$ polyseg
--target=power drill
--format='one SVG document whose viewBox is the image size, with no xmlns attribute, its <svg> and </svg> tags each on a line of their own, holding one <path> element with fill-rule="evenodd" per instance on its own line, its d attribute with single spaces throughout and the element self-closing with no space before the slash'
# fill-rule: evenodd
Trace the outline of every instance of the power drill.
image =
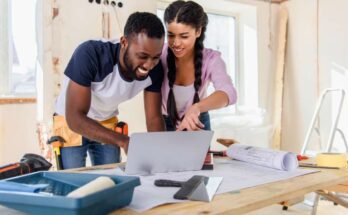
<svg viewBox="0 0 348 215">
<path fill-rule="evenodd" d="M 1 166 L 0 167 L 0 180 L 3 179 L 21 175 L 26 174 L 33 172 L 45 170 L 47 170 L 53 165 L 41 156 L 36 154 L 32 154 L 28 153 L 29 154 L 25 154 L 21 159 L 20 162 L 13 163 Z"/>
</svg>

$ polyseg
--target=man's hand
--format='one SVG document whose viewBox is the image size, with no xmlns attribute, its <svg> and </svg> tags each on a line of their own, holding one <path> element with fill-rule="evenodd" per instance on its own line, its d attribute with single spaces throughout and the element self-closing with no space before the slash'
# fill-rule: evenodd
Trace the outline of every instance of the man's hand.
<svg viewBox="0 0 348 215">
<path fill-rule="evenodd" d="M 87 116 L 90 107 L 91 101 L 91 91 L 90 87 L 86 87 L 72 81 L 70 81 L 67 89 L 66 100 L 66 118 L 69 128 L 73 131 L 80 134 L 85 137 L 103 143 L 117 145 L 123 148 L 127 151 L 128 147 L 129 137 L 125 135 L 119 134 L 112 130 L 104 127 L 101 124 Z"/>
<path fill-rule="evenodd" d="M 196 102 L 196 104 L 192 105 L 185 114 L 184 118 L 177 128 L 177 131 L 181 131 L 186 129 L 188 131 L 200 130 L 204 128 L 204 124 L 199 120 L 200 112 L 199 106 Z"/>
<path fill-rule="evenodd" d="M 123 148 L 126 154 L 128 153 L 129 139 L 130 139 L 129 136 L 125 135 L 119 134 L 119 138 L 118 138 L 119 140 L 118 145 L 122 148 Z"/>
</svg>

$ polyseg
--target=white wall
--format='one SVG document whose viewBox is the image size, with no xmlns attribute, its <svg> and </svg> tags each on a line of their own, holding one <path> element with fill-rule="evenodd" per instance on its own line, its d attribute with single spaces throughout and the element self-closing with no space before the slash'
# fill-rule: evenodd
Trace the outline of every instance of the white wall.
<svg viewBox="0 0 348 215">
<path fill-rule="evenodd" d="M 40 153 L 38 142 L 37 144 L 36 125 L 36 104 L 9 104 L 7 105 L 0 105 L 0 165 L 13 162 L 18 162 L 22 156 L 26 153 Z"/>
<path fill-rule="evenodd" d="M 307 129 L 317 101 L 318 95 L 322 90 L 328 87 L 342 87 L 347 88 L 348 52 L 348 30 L 346 21 L 348 4 L 346 0 L 325 1 L 309 0 L 292 0 L 285 3 L 289 10 L 289 26 L 287 50 L 286 54 L 284 103 L 283 116 L 283 134 L 282 149 L 299 152 L 304 141 L 305 133 Z M 348 125 L 345 121 L 347 117 L 347 105 L 345 105 L 340 126 L 347 135 Z M 317 44 L 317 2 L 319 2 L 318 25 L 318 47 Z M 322 124 L 330 123 L 322 120 Z M 317 69 L 317 59 L 318 63 L 319 69 Z M 318 49 L 318 60 L 317 57 L 317 47 Z M 325 112 L 326 116 L 330 114 Z M 338 135 L 336 140 L 340 139 Z"/>
</svg>

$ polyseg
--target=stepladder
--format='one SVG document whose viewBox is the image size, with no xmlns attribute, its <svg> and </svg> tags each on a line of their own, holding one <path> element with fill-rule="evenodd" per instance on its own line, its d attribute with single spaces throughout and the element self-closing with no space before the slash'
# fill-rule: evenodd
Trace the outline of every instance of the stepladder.
<svg viewBox="0 0 348 215">
<path fill-rule="evenodd" d="M 348 145 L 344 134 L 342 130 L 338 126 L 339 121 L 345 97 L 345 90 L 338 88 L 327 88 L 322 92 L 316 105 L 315 110 L 309 125 L 301 151 L 301 155 L 305 155 L 309 153 L 309 155 L 313 155 L 317 152 L 332 152 L 334 141 L 337 132 L 341 137 L 344 144 L 346 152 L 348 152 Z M 335 103 L 336 111 L 333 110 L 333 114 L 331 114 L 332 120 L 331 125 L 329 131 L 328 140 L 326 144 L 322 144 L 321 137 L 322 133 L 319 128 L 317 123 L 320 116 L 320 112 L 326 99 L 327 99 L 329 94 L 334 94 L 335 92 L 338 96 L 338 98 L 331 102 Z M 310 152 L 308 149 L 310 139 L 315 131 L 317 135 L 318 139 L 317 143 L 318 145 L 317 150 Z"/>
<path fill-rule="evenodd" d="M 345 93 L 344 89 L 338 88 L 326 88 L 321 94 L 316 105 L 315 110 L 310 122 L 301 151 L 301 155 L 305 155 L 314 156 L 320 152 L 331 153 L 334 147 L 336 134 L 339 134 L 342 139 L 345 148 L 345 152 L 348 153 L 348 145 L 343 131 L 338 127 L 341 114 L 344 102 L 345 97 Z M 348 201 L 343 199 L 348 197 L 339 192 L 335 192 L 319 190 L 320 191 L 315 192 L 314 199 L 310 200 L 305 200 L 305 204 L 312 206 L 312 215 L 316 215 L 319 200 L 321 196 L 327 199 L 332 201 L 336 204 L 339 204 L 345 207 L 348 207 Z M 322 132 L 319 125 L 318 121 L 320 117 L 320 111 L 322 110 L 324 102 L 328 99 L 329 95 L 334 95 L 336 99 L 331 99 L 331 103 L 334 107 L 330 115 L 331 121 L 328 135 L 327 142 L 323 144 L 322 138 Z M 310 144 L 310 140 L 313 136 L 314 132 L 317 136 L 316 149 L 311 151 L 308 148 Z"/>
</svg>

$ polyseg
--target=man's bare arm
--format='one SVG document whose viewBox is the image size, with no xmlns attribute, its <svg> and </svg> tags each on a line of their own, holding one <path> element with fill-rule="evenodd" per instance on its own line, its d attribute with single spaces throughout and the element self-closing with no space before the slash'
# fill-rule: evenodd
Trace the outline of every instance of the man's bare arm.
<svg viewBox="0 0 348 215">
<path fill-rule="evenodd" d="M 104 127 L 97 122 L 87 116 L 90 107 L 91 101 L 91 91 L 90 87 L 85 87 L 78 84 L 70 80 L 68 85 L 66 97 L 66 118 L 68 125 L 72 131 L 76 132 L 89 139 L 104 143 L 109 144 L 117 145 L 123 148 L 127 151 L 129 137 L 124 135 L 119 134 L 111 130 Z"/>
<path fill-rule="evenodd" d="M 165 130 L 165 126 L 163 117 L 161 111 L 161 104 L 162 100 L 161 93 L 152 92 L 144 90 L 144 104 L 146 119 L 147 130 L 150 132 L 153 131 L 163 131 Z"/>
</svg>

